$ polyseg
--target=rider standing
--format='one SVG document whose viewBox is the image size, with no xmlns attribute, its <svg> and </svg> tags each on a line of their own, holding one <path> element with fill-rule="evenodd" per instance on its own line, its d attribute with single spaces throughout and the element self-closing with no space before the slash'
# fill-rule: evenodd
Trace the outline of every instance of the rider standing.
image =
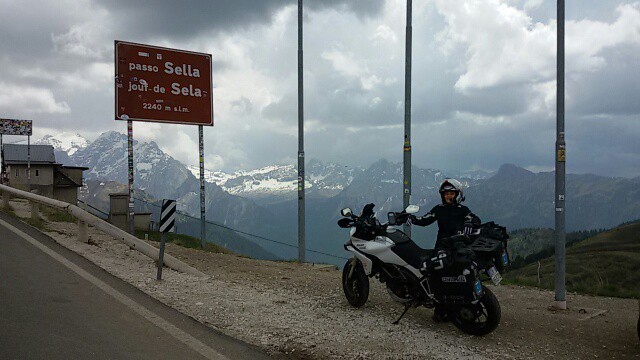
<svg viewBox="0 0 640 360">
<path fill-rule="evenodd" d="M 465 199 L 462 188 L 462 184 L 458 181 L 454 179 L 447 179 L 442 182 L 439 191 L 442 200 L 442 204 L 437 205 L 422 217 L 412 217 L 411 222 L 416 225 L 421 226 L 427 226 L 437 221 L 438 223 L 438 233 L 435 248 L 440 248 L 444 245 L 442 240 L 460 233 L 470 234 L 473 228 L 478 226 L 481 222 L 479 217 L 472 213 L 469 208 L 461 204 Z"/>
<path fill-rule="evenodd" d="M 474 228 L 481 223 L 480 219 L 465 206 L 460 204 L 466 199 L 463 194 L 462 185 L 460 182 L 454 179 L 447 179 L 442 182 L 439 191 L 441 196 L 442 204 L 437 205 L 422 217 L 412 217 L 411 222 L 416 225 L 421 226 L 427 226 L 437 221 L 438 223 L 438 234 L 435 246 L 436 249 L 444 247 L 443 239 L 459 234 L 459 233 L 470 234 Z M 433 320 L 437 322 L 448 321 L 447 310 L 437 305 L 434 312 Z"/>
</svg>

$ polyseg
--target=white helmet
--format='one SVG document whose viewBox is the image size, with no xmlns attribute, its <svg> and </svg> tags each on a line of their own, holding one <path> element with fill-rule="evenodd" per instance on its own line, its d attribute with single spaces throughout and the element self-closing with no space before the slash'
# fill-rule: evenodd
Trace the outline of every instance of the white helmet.
<svg viewBox="0 0 640 360">
<path fill-rule="evenodd" d="M 456 197 L 454 198 L 454 202 L 459 204 L 463 202 L 465 199 L 463 191 L 463 186 L 458 180 L 452 179 L 445 179 L 441 184 L 439 190 L 443 204 L 445 204 L 444 196 L 444 192 L 449 191 L 453 191 L 456 193 Z"/>
</svg>

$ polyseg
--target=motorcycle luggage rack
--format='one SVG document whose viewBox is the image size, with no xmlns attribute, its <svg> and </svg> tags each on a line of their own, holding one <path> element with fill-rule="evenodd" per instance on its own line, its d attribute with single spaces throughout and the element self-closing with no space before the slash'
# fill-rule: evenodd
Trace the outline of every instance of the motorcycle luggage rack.
<svg viewBox="0 0 640 360">
<path fill-rule="evenodd" d="M 475 251 L 486 252 L 492 252 L 498 250 L 502 243 L 501 241 L 489 238 L 479 237 L 470 245 L 471 249 Z"/>
</svg>

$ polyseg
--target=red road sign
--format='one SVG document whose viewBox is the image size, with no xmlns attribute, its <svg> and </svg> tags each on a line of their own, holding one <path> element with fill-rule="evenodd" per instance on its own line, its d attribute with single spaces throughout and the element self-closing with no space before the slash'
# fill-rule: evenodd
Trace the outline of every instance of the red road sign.
<svg viewBox="0 0 640 360">
<path fill-rule="evenodd" d="M 115 120 L 131 120 L 213 126 L 212 59 L 211 54 L 200 53 L 125 42 L 115 40 Z"/>
</svg>

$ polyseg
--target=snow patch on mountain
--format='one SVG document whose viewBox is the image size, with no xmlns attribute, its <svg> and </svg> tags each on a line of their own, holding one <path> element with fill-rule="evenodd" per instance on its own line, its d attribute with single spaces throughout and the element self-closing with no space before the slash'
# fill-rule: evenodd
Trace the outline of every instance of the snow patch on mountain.
<svg viewBox="0 0 640 360">
<path fill-rule="evenodd" d="M 89 142 L 86 138 L 76 133 L 61 132 L 55 135 L 46 135 L 42 138 L 34 142 L 34 144 L 39 145 L 49 145 L 53 146 L 55 150 L 64 151 L 70 156 L 79 150 L 84 148 L 88 146 Z"/>
<path fill-rule="evenodd" d="M 240 170 L 231 174 L 220 171 L 212 171 L 205 169 L 205 180 L 216 184 L 231 194 L 249 197 L 258 197 L 270 195 L 295 195 L 298 188 L 297 168 L 293 165 L 273 165 L 251 170 Z M 316 160 L 311 160 L 307 167 L 307 176 L 305 184 L 305 189 L 313 191 L 320 196 L 332 196 L 341 191 L 352 182 L 355 172 L 362 170 L 331 164 L 324 164 Z M 199 166 L 189 166 L 188 168 L 194 176 L 199 177 Z"/>
</svg>

